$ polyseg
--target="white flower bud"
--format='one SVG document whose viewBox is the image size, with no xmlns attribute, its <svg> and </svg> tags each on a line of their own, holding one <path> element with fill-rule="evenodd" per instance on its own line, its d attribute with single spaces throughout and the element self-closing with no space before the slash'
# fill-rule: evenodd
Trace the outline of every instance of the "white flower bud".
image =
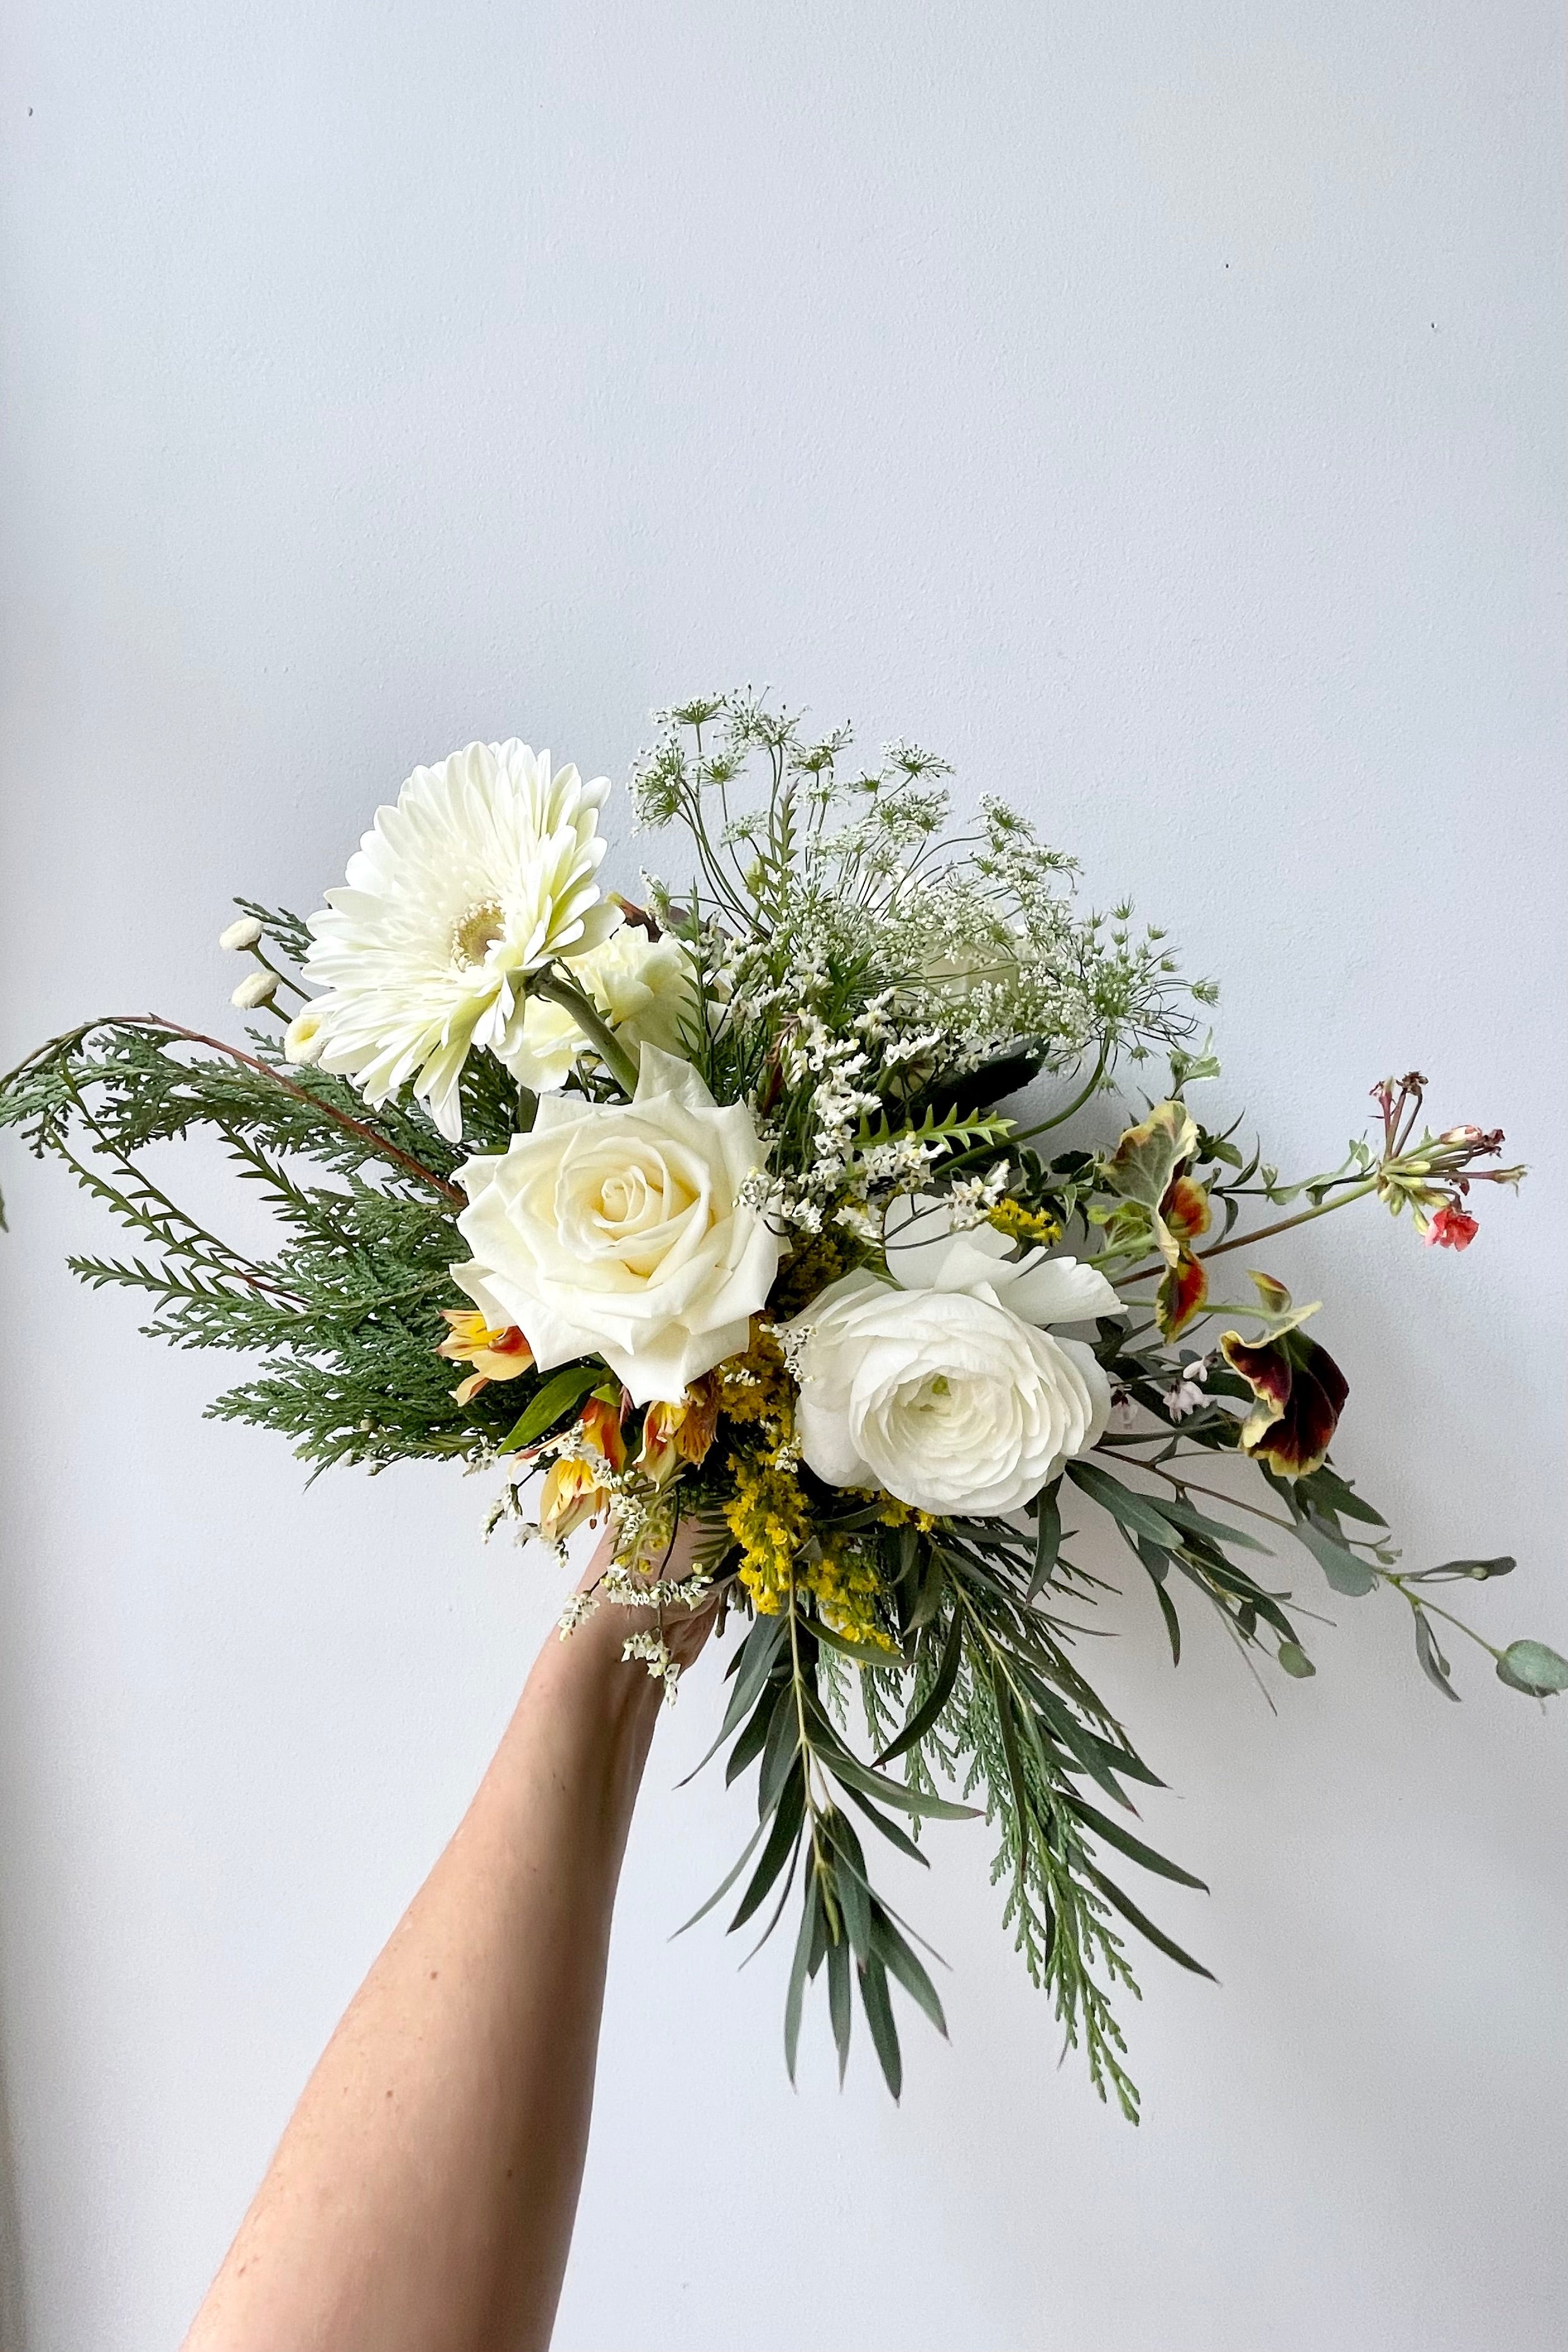
<svg viewBox="0 0 1568 2352">
<path fill-rule="evenodd" d="M 264 927 L 261 921 L 252 917 L 243 917 L 229 924 L 219 936 L 218 944 L 222 950 L 243 952 L 255 947 L 264 936 Z"/>
<path fill-rule="evenodd" d="M 268 971 L 259 971 L 246 976 L 231 993 L 231 1003 L 238 1009 L 250 1011 L 270 1004 L 278 985 L 277 975 Z"/>
<path fill-rule="evenodd" d="M 326 1027 L 323 1016 L 313 1007 L 306 1007 L 290 1023 L 282 1044 L 286 1061 L 298 1066 L 312 1066 L 319 1061 L 326 1043 Z"/>
</svg>

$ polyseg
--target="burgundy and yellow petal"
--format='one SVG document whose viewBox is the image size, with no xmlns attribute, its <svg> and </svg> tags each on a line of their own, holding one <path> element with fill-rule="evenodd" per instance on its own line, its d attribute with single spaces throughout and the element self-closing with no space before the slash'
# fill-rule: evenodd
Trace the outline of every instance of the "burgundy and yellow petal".
<svg viewBox="0 0 1568 2352">
<path fill-rule="evenodd" d="M 1209 1231 L 1213 1220 L 1207 1191 L 1189 1174 L 1177 1173 L 1160 1202 L 1159 1215 L 1178 1244 L 1187 1248 Z"/>
<path fill-rule="evenodd" d="M 1284 1478 L 1299 1477 L 1319 1468 L 1325 1458 L 1349 1391 L 1345 1377 L 1324 1349 L 1298 1329 L 1257 1346 L 1249 1345 L 1235 1331 L 1223 1334 L 1219 1344 L 1227 1362 L 1251 1386 L 1256 1402 L 1240 1432 L 1241 1450 Z"/>
<path fill-rule="evenodd" d="M 1191 1323 L 1207 1300 L 1208 1286 L 1207 1271 L 1201 1260 L 1184 1249 L 1160 1283 L 1155 1300 L 1156 1316 L 1163 1337 L 1168 1340 L 1176 1338 Z"/>
</svg>

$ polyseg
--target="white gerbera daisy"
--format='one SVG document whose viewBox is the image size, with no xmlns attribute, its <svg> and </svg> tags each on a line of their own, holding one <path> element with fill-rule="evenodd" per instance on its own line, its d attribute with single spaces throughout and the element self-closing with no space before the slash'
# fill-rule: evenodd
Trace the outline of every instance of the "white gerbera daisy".
<svg viewBox="0 0 1568 2352">
<path fill-rule="evenodd" d="M 377 1105 L 411 1080 L 444 1134 L 455 1142 L 462 1131 L 458 1078 L 470 1049 L 489 1047 L 507 1060 L 521 1039 L 524 976 L 554 959 L 574 957 L 601 943 L 622 920 L 619 908 L 602 897 L 594 877 L 606 848 L 594 822 L 611 786 L 605 777 L 584 782 L 571 764 L 552 774 L 550 756 L 514 740 L 498 745 L 473 744 L 434 768 L 415 769 L 392 806 L 382 806 L 348 867 L 345 887 L 327 892 L 327 910 L 312 916 L 308 975 L 328 991 L 312 1004 L 325 1033 L 322 1066 L 355 1076 L 369 1103 Z"/>
</svg>

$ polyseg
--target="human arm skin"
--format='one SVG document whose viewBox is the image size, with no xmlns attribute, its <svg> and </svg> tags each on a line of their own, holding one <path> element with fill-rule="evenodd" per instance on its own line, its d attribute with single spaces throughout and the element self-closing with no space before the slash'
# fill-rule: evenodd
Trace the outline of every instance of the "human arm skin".
<svg viewBox="0 0 1568 2352">
<path fill-rule="evenodd" d="M 547 1639 L 501 1744 L 464 1820 L 355 1997 L 306 2087 L 249 2212 L 186 2339 L 185 2352 L 531 2352 L 548 2346 L 571 2234 L 586 2145 L 612 1906 L 629 1825 L 661 1702 L 661 1686 L 619 1652 L 637 1615 L 606 1604 L 566 1640 Z M 686 1663 L 705 1641 L 712 1615 L 674 1613 L 665 1630 L 673 1654 Z M 609 1558 L 604 1543 L 583 1581 L 590 1584 Z"/>
</svg>

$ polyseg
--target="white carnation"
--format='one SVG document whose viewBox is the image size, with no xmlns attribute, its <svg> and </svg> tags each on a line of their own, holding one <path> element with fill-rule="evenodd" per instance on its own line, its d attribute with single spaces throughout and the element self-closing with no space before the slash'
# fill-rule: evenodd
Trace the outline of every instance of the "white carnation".
<svg viewBox="0 0 1568 2352">
<path fill-rule="evenodd" d="M 444 1133 L 455 1141 L 462 1130 L 457 1081 L 469 1051 L 488 1047 L 507 1060 L 522 1043 L 525 975 L 555 958 L 580 956 L 606 939 L 622 918 L 593 879 L 606 849 L 595 824 L 610 785 L 604 777 L 585 782 L 570 764 L 552 772 L 550 755 L 512 740 L 499 745 L 473 744 L 434 768 L 415 770 L 392 806 L 382 806 L 348 868 L 345 887 L 327 893 L 328 909 L 312 917 L 308 973 L 329 991 L 319 1002 L 329 1033 L 322 1066 L 355 1076 L 369 1102 L 379 1104 L 411 1080 Z"/>
<path fill-rule="evenodd" d="M 887 1214 L 885 1243 L 892 1283 L 862 1269 L 831 1284 L 787 1329 L 800 1387 L 797 1428 L 805 1461 L 834 1486 L 878 1486 L 912 1507 L 941 1516 L 999 1516 L 1022 1507 L 1072 1458 L 1098 1442 L 1110 1408 L 1109 1382 L 1088 1346 L 1039 1329 L 1044 1321 L 1077 1321 L 1119 1309 L 1115 1293 L 1096 1270 L 1034 1250 L 1014 1259 L 1009 1241 L 988 1226 L 954 1233 L 949 1202 L 930 1194 L 896 1202 Z"/>
<path fill-rule="evenodd" d="M 748 1344 L 750 1317 L 766 1302 L 781 1251 L 779 1241 L 744 1191 L 764 1151 L 745 1106 L 718 1107 L 693 1067 L 651 1045 L 644 1046 L 637 1094 L 631 1104 L 596 1104 L 578 1095 L 546 1097 L 531 1133 L 515 1138 L 507 1154 L 471 1157 L 456 1173 L 470 1202 L 456 1222 L 474 1259 L 453 1268 L 454 1279 L 488 1316 L 523 1329 L 541 1371 L 589 1354 L 602 1356 L 638 1403 L 679 1400 L 690 1382 Z"/>
</svg>

